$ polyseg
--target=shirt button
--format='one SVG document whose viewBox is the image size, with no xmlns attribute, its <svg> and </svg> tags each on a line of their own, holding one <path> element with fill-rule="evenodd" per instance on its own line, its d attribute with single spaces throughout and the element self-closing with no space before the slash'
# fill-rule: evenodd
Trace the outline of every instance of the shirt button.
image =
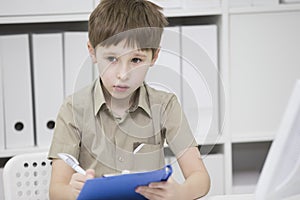
<svg viewBox="0 0 300 200">
<path fill-rule="evenodd" d="M 124 159 L 120 156 L 119 155 L 118 159 L 120 162 L 124 162 Z"/>
</svg>

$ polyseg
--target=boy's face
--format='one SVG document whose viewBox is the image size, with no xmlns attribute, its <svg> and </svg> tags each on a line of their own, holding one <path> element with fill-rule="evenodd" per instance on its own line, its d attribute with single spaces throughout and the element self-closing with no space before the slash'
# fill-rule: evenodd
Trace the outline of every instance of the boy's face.
<svg viewBox="0 0 300 200">
<path fill-rule="evenodd" d="M 141 86 L 144 80 L 148 70 L 150 66 L 152 66 L 156 60 L 158 55 L 158 50 L 152 58 L 152 50 L 143 51 L 136 48 L 129 47 L 125 46 L 125 41 L 121 41 L 118 45 L 112 45 L 108 47 L 98 46 L 96 48 L 96 60 L 98 64 L 99 75 L 100 75 L 103 84 L 106 89 L 110 94 L 112 99 L 126 99 L 130 98 L 137 88 Z"/>
</svg>

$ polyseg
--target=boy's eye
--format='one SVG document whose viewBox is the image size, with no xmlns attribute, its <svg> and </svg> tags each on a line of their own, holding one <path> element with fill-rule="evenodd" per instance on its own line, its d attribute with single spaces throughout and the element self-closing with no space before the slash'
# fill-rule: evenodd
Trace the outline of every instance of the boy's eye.
<svg viewBox="0 0 300 200">
<path fill-rule="evenodd" d="M 112 56 L 108 56 L 110 57 L 107 57 L 107 60 L 110 62 L 116 62 L 117 60 L 117 58 Z"/>
<path fill-rule="evenodd" d="M 130 61 L 136 64 L 142 62 L 142 59 L 138 58 L 134 58 Z"/>
</svg>

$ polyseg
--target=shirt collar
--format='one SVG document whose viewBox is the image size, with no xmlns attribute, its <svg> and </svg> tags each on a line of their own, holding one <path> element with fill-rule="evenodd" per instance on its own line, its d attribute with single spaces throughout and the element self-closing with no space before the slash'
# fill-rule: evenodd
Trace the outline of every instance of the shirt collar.
<svg viewBox="0 0 300 200">
<path fill-rule="evenodd" d="M 96 81 L 94 89 L 94 115 L 96 116 L 99 111 L 104 104 L 106 103 L 105 100 L 103 92 L 101 85 L 101 82 L 99 77 Z"/>
<path fill-rule="evenodd" d="M 150 118 L 151 116 L 151 111 L 150 106 L 148 93 L 144 82 L 141 87 L 138 89 L 139 91 L 138 97 L 134 102 L 129 111 L 135 111 L 138 107 L 142 109 L 147 113 Z M 100 110 L 102 106 L 106 104 L 101 84 L 101 81 L 99 77 L 96 81 L 94 89 L 94 115 L 96 116 Z"/>
<path fill-rule="evenodd" d="M 139 94 L 137 102 L 138 102 L 138 106 L 135 106 L 135 110 L 138 107 L 142 108 L 148 115 L 149 117 L 153 117 L 151 115 L 150 103 L 149 99 L 149 95 L 147 91 L 145 83 L 143 83 L 141 87 L 139 89 Z"/>
</svg>

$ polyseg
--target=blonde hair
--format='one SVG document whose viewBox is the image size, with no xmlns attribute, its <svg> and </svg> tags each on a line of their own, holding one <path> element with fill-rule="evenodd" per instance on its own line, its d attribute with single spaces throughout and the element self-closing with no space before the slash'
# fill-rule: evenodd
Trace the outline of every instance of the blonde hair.
<svg viewBox="0 0 300 200">
<path fill-rule="evenodd" d="M 142 49 L 151 49 L 154 53 L 159 46 L 163 29 L 168 23 L 165 17 L 162 13 L 162 8 L 151 2 L 146 0 L 101 0 L 100 4 L 95 9 L 91 14 L 89 20 L 89 40 L 94 49 L 97 45 L 106 46 L 115 45 L 126 38 L 126 45 L 130 45 Z"/>
</svg>

